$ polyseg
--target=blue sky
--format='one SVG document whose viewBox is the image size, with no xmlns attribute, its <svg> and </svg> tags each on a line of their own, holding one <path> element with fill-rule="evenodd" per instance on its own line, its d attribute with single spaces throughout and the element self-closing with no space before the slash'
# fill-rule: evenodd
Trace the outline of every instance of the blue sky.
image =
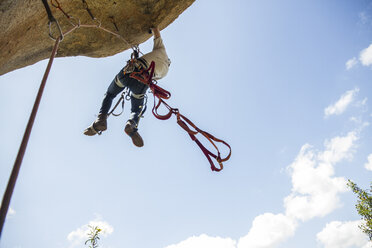
<svg viewBox="0 0 372 248">
<path fill-rule="evenodd" d="M 54 247 L 63 248 L 84 247 L 86 224 L 97 224 L 104 229 L 100 247 L 173 248 L 258 248 L 369 247 L 365 236 L 358 231 L 359 218 L 354 207 L 357 198 L 345 187 L 345 181 L 350 178 L 363 188 L 369 188 L 372 172 L 371 108 L 372 88 L 372 3 L 365 0 L 348 0 L 268 1 L 197 1 L 161 33 L 172 63 L 168 76 L 160 81 L 160 85 L 172 92 L 172 98 L 168 101 L 201 128 L 228 142 L 233 148 L 232 156 L 221 173 L 210 172 L 209 164 L 199 149 L 173 119 L 160 122 L 148 111 L 140 124 L 140 131 L 146 143 L 142 149 L 134 147 L 122 130 L 130 113 L 128 103 L 123 116 L 109 119 L 109 130 L 99 137 L 86 137 L 81 133 L 95 118 L 105 90 L 130 55 L 129 51 L 106 58 L 73 57 L 56 59 L 53 65 L 16 186 L 1 242 L 1 247 Z M 0 191 L 4 191 L 47 61 L 43 61 L 0 77 L 1 124 L 0 135 Z M 143 52 L 151 51 L 151 39 L 140 46 Z M 149 110 L 152 106 L 152 96 L 149 95 Z"/>
</svg>

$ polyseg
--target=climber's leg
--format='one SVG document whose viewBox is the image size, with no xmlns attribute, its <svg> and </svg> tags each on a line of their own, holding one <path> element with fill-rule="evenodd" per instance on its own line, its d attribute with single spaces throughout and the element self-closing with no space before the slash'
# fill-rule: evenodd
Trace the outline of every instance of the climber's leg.
<svg viewBox="0 0 372 248">
<path fill-rule="evenodd" d="M 84 134 L 90 136 L 92 136 L 103 131 L 107 130 L 107 122 L 108 112 L 110 109 L 114 98 L 124 89 L 126 85 L 126 81 L 123 75 L 122 71 L 120 71 L 114 79 L 109 86 L 102 102 L 102 104 L 97 118 L 93 123 L 93 124 L 86 129 L 84 130 Z"/>
<path fill-rule="evenodd" d="M 125 131 L 132 139 L 133 144 L 139 147 L 143 147 L 144 143 L 142 138 L 138 132 L 138 126 L 140 118 L 142 117 L 145 111 L 144 100 L 146 91 L 148 88 L 148 86 L 136 80 L 132 80 L 130 85 L 128 84 L 131 91 L 131 115 L 125 127 Z"/>
</svg>

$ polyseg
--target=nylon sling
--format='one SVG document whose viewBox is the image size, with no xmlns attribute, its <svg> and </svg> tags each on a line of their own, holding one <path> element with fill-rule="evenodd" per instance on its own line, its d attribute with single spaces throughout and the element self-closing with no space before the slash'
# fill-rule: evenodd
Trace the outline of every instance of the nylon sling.
<svg viewBox="0 0 372 248">
<path fill-rule="evenodd" d="M 155 63 L 152 61 L 148 69 L 143 69 L 137 72 L 131 72 L 130 77 L 135 79 L 147 85 L 148 85 L 154 96 L 154 105 L 152 111 L 153 115 L 158 119 L 162 120 L 166 120 L 170 118 L 172 114 L 176 115 L 178 125 L 182 128 L 188 133 L 190 137 L 200 148 L 210 164 L 211 170 L 219 172 L 223 169 L 223 162 L 227 161 L 231 156 L 231 146 L 224 141 L 215 137 L 211 134 L 198 128 L 195 124 L 186 117 L 180 113 L 177 108 L 173 108 L 162 99 L 168 99 L 172 96 L 170 92 L 162 88 L 153 82 L 153 78 L 155 67 Z M 204 146 L 196 136 L 198 134 L 200 134 L 206 138 L 213 146 L 216 150 L 217 154 L 212 152 Z M 226 146 L 229 150 L 228 156 L 221 158 L 220 151 L 216 143 L 221 143 Z M 168 110 L 168 113 L 162 115 L 158 113 L 158 110 L 161 105 L 165 106 Z M 218 163 L 220 167 L 216 167 L 212 159 L 213 157 Z M 158 102 L 155 100 L 158 99 Z M 193 128 L 194 130 L 190 129 Z"/>
</svg>

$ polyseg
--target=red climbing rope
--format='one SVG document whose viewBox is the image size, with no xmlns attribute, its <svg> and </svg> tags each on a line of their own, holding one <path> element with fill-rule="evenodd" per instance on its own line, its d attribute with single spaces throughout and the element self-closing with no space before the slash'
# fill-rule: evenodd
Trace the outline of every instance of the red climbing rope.
<svg viewBox="0 0 372 248">
<path fill-rule="evenodd" d="M 52 64 L 54 59 L 57 52 L 61 37 L 58 37 L 56 40 L 46 69 L 41 83 L 39 89 L 27 126 L 17 155 L 7 187 L 3 197 L 0 212 L 0 238 L 2 231 L 3 227 L 7 213 L 16 182 L 22 162 L 27 146 L 28 142 L 34 122 L 38 109 L 41 99 Z"/>
<path fill-rule="evenodd" d="M 223 168 L 223 163 L 229 159 L 231 155 L 231 148 L 229 144 L 222 140 L 215 137 L 211 134 L 198 128 L 195 124 L 188 119 L 188 118 L 181 114 L 177 108 L 173 108 L 162 99 L 168 99 L 171 97 L 171 93 L 154 83 L 152 79 L 154 74 L 155 63 L 152 61 L 148 69 L 143 69 L 138 72 L 131 72 L 130 77 L 135 79 L 147 85 L 148 85 L 154 96 L 154 105 L 152 111 L 155 117 L 161 120 L 166 120 L 170 118 L 174 113 L 177 119 L 177 123 L 188 133 L 190 137 L 200 148 L 208 160 L 211 166 L 211 171 L 221 171 Z M 218 154 L 214 154 L 203 145 L 195 135 L 200 134 L 206 138 L 213 146 L 216 150 Z M 229 153 L 226 157 L 222 158 L 218 147 L 215 142 L 224 144 L 229 149 Z M 158 109 L 162 104 L 168 109 L 168 113 L 162 115 L 158 113 Z M 215 166 L 212 158 L 216 160 L 219 164 L 219 168 Z M 156 103 L 156 97 L 159 100 Z"/>
<path fill-rule="evenodd" d="M 56 8 L 60 10 L 69 20 L 70 18 L 70 16 L 63 10 L 61 5 L 58 1 L 58 0 L 51 0 L 51 5 Z M 55 1 L 55 3 L 53 2 Z"/>
</svg>

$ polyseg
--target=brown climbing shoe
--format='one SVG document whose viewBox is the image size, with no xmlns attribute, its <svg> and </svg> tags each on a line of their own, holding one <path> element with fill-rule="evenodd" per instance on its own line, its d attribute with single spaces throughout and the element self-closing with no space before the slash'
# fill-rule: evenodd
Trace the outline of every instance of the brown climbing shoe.
<svg viewBox="0 0 372 248">
<path fill-rule="evenodd" d="M 107 114 L 99 114 L 97 118 L 92 125 L 87 128 L 84 130 L 84 134 L 88 136 L 93 136 L 97 134 L 101 134 L 103 130 L 104 131 L 107 130 Z"/>
<path fill-rule="evenodd" d="M 131 137 L 133 144 L 138 147 L 142 147 L 144 144 L 143 140 L 139 133 L 138 134 L 138 129 L 137 129 L 135 124 L 133 121 L 129 120 L 126 125 L 124 130 L 127 135 Z"/>
</svg>

